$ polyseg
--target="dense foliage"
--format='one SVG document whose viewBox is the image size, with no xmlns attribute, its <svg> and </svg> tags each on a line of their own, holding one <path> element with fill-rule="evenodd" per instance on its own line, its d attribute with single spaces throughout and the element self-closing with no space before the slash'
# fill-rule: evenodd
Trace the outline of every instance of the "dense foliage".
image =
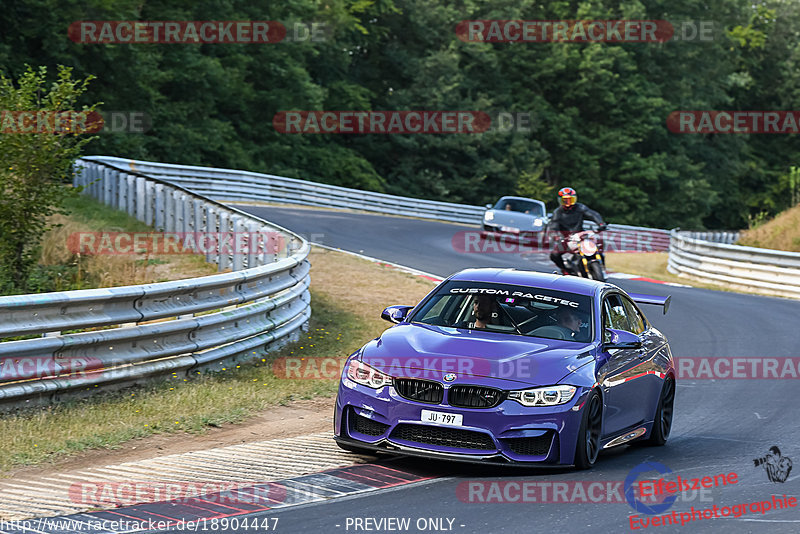
<svg viewBox="0 0 800 534">
<path fill-rule="evenodd" d="M 0 76 L 0 105 L 3 133 L 0 137 L 0 294 L 28 289 L 29 277 L 39 258 L 40 243 L 45 231 L 50 228 L 49 216 L 60 212 L 64 199 L 78 190 L 63 186 L 72 179 L 72 164 L 92 137 L 78 134 L 80 129 L 91 130 L 89 114 L 94 107 L 87 107 L 83 118 L 77 121 L 70 112 L 63 118 L 64 110 L 79 111 L 77 101 L 86 90 L 90 78 L 74 80 L 70 69 L 62 66 L 58 69 L 57 80 L 48 86 L 46 68 L 26 69 L 16 81 Z M 41 287 L 37 281 L 32 281 L 33 286 Z"/>
<path fill-rule="evenodd" d="M 247 169 L 417 197 L 480 204 L 510 193 L 540 195 L 553 207 L 553 191 L 567 184 L 579 190 L 579 199 L 600 211 L 611 222 L 668 227 L 739 228 L 756 215 L 784 210 L 791 201 L 790 167 L 798 165 L 800 148 L 794 135 L 691 135 L 670 133 L 665 126 L 666 115 L 675 110 L 796 110 L 800 99 L 800 13 L 797 0 L 713 0 L 539 1 L 525 0 L 352 0 L 260 2 L 237 0 L 8 0 L 0 12 L 4 33 L 0 50 L 0 71 L 15 78 L 29 66 L 71 65 L 77 77 L 97 75 L 85 97 L 86 102 L 103 101 L 102 110 L 145 112 L 153 123 L 146 134 L 104 133 L 88 147 L 90 152 L 161 161 Z M 288 135 L 274 131 L 272 117 L 284 110 L 409 110 L 413 109 L 530 112 L 535 126 L 529 131 L 450 135 Z M 461 41 L 454 30 L 460 21 L 475 19 L 579 19 L 657 19 L 713 22 L 713 40 L 654 43 L 474 43 Z M 80 44 L 67 39 L 67 26 L 79 20 L 274 20 L 283 22 L 292 37 L 296 22 L 327 24 L 326 39 L 263 44 Z"/>
</svg>

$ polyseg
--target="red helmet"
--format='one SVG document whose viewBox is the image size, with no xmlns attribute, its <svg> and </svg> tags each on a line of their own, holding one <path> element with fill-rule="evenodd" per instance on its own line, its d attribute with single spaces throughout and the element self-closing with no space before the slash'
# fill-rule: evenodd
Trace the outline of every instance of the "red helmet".
<svg viewBox="0 0 800 534">
<path fill-rule="evenodd" d="M 558 191 L 558 195 L 560 198 L 562 206 L 566 209 L 571 209 L 572 205 L 573 207 L 577 201 L 577 194 L 575 190 L 569 187 L 565 187 Z"/>
</svg>

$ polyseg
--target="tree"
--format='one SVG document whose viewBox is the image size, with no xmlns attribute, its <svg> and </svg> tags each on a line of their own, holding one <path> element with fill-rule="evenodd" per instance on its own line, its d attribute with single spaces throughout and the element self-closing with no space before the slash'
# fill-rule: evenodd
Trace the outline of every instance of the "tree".
<svg viewBox="0 0 800 534">
<path fill-rule="evenodd" d="M 28 276 L 38 256 L 41 237 L 48 227 L 47 217 L 55 213 L 61 213 L 62 199 L 78 191 L 64 184 L 71 182 L 72 168 L 82 149 L 92 138 L 84 134 L 98 127 L 94 119 L 94 106 L 83 108 L 78 114 L 76 103 L 81 94 L 85 92 L 91 76 L 81 80 L 73 80 L 71 68 L 59 66 L 57 80 L 46 89 L 47 70 L 44 66 L 36 70 L 29 67 L 19 76 L 16 86 L 12 80 L 0 74 L 0 106 L 2 134 L 0 138 L 0 290 L 4 293 L 25 291 Z"/>
</svg>

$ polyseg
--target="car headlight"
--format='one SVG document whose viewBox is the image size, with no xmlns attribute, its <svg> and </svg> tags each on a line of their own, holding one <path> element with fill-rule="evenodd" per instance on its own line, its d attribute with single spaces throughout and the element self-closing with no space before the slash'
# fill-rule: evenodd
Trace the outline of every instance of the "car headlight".
<svg viewBox="0 0 800 534">
<path fill-rule="evenodd" d="M 534 221 L 534 226 L 542 226 L 543 222 L 541 218 L 535 218 Z"/>
<path fill-rule="evenodd" d="M 392 383 L 392 377 L 380 371 L 357 359 L 353 359 L 348 363 L 347 374 L 348 378 L 359 384 L 372 388 L 377 389 Z"/>
<path fill-rule="evenodd" d="M 572 399 L 577 389 L 576 387 L 567 385 L 556 385 L 547 387 L 519 390 L 509 392 L 508 399 L 514 400 L 527 407 L 549 406 L 553 406 L 565 403 Z"/>
<path fill-rule="evenodd" d="M 487 221 L 492 221 L 494 218 L 494 213 L 491 211 L 487 211 L 484 216 L 484 219 Z"/>
</svg>

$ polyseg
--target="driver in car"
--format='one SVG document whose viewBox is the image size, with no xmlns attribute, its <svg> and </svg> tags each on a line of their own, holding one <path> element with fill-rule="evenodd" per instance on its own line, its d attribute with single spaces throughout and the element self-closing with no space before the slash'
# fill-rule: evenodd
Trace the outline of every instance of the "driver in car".
<svg viewBox="0 0 800 534">
<path fill-rule="evenodd" d="M 581 319 L 579 315 L 570 308 L 562 307 L 557 310 L 556 315 L 557 322 L 556 326 L 562 329 L 567 339 L 572 340 L 580 333 L 581 323 Z"/>
<path fill-rule="evenodd" d="M 456 326 L 459 328 L 482 329 L 487 328 L 487 324 L 496 324 L 499 316 L 497 312 L 497 304 L 495 298 L 490 295 L 481 294 L 475 296 L 473 302 L 473 308 L 472 315 L 475 319 L 474 322 L 466 322 Z"/>
</svg>

